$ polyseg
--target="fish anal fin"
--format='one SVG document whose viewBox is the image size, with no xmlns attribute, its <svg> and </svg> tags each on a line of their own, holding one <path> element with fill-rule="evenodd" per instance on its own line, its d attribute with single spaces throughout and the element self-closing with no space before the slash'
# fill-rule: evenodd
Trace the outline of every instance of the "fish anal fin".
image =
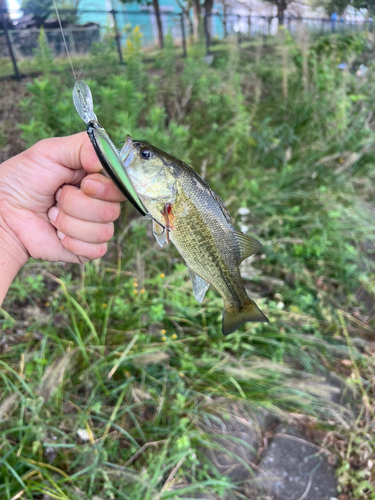
<svg viewBox="0 0 375 500">
<path fill-rule="evenodd" d="M 203 279 L 199 277 L 196 273 L 189 268 L 188 267 L 193 289 L 193 291 L 196 299 L 200 304 L 203 300 L 206 292 L 209 287 L 210 284 L 208 283 Z"/>
<path fill-rule="evenodd" d="M 234 231 L 236 239 L 238 243 L 240 251 L 240 262 L 252 255 L 260 251 L 263 247 L 261 243 L 257 240 L 245 234 L 240 231 L 235 229 Z"/>
<path fill-rule="evenodd" d="M 223 312 L 222 323 L 222 331 L 224 335 L 228 335 L 236 331 L 243 324 L 247 322 L 269 322 L 268 318 L 265 316 L 252 299 L 248 299 L 245 305 L 240 309 L 233 307 L 225 305 Z"/>
<path fill-rule="evenodd" d="M 162 247 L 163 247 L 164 243 L 167 242 L 167 233 L 168 231 L 154 220 L 152 222 L 152 227 L 153 233 L 156 239 L 158 244 Z"/>
</svg>

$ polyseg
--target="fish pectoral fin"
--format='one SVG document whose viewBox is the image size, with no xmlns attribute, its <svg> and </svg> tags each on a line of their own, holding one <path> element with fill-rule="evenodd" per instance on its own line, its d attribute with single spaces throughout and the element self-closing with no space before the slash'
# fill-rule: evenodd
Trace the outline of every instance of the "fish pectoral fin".
<svg viewBox="0 0 375 500">
<path fill-rule="evenodd" d="M 196 300 L 200 303 L 203 301 L 205 294 L 208 289 L 210 285 L 210 284 L 205 281 L 205 280 L 201 278 L 193 271 L 189 268 L 188 268 L 193 288 L 193 290 Z"/>
<path fill-rule="evenodd" d="M 153 219 L 152 224 L 153 233 L 156 239 L 158 244 L 162 247 L 163 247 L 164 243 L 167 242 L 167 231 L 164 227 L 159 224 L 154 220 Z"/>
<path fill-rule="evenodd" d="M 236 239 L 239 245 L 240 251 L 240 262 L 241 262 L 248 257 L 260 251 L 263 247 L 261 243 L 257 240 L 235 229 L 234 231 Z"/>
</svg>

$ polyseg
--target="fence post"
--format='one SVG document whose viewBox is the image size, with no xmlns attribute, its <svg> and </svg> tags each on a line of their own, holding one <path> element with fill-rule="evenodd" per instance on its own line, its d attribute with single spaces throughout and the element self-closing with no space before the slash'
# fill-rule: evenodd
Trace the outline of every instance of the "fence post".
<svg viewBox="0 0 375 500">
<path fill-rule="evenodd" d="M 180 14 L 181 29 L 182 33 L 183 51 L 183 57 L 186 58 L 187 56 L 186 38 L 185 29 L 184 18 L 184 14 L 182 11 Z"/>
<path fill-rule="evenodd" d="M 241 17 L 239 14 L 237 17 L 238 26 L 237 39 L 238 45 L 242 44 L 241 43 L 241 32 L 240 27 Z"/>
<path fill-rule="evenodd" d="M 118 54 L 119 56 L 119 61 L 121 65 L 123 62 L 122 52 L 121 45 L 121 37 L 119 33 L 117 23 L 116 16 L 116 12 L 113 8 L 110 12 L 111 12 L 113 19 L 114 24 L 115 34 L 116 41 Z"/>
<path fill-rule="evenodd" d="M 10 57 L 12 61 L 14 72 L 15 77 L 20 83 L 21 79 L 21 78 L 19 73 L 15 56 L 13 50 L 12 44 L 9 35 L 7 25 L 2 7 L 0 7 L 0 15 L 8 47 Z"/>
<path fill-rule="evenodd" d="M 204 26 L 206 42 L 206 55 L 209 55 L 210 53 L 210 35 L 208 27 L 208 17 L 207 13 L 205 13 L 204 18 Z"/>
<path fill-rule="evenodd" d="M 248 25 L 249 39 L 251 36 L 251 15 L 249 15 L 248 18 Z"/>
</svg>

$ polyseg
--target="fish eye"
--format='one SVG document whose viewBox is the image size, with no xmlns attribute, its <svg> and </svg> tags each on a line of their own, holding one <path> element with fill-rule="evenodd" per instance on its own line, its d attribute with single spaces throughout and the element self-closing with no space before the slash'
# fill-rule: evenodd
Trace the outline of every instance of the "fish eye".
<svg viewBox="0 0 375 500">
<path fill-rule="evenodd" d="M 141 157 L 144 159 L 150 159 L 151 157 L 151 151 L 147 149 L 142 149 L 140 153 Z"/>
</svg>

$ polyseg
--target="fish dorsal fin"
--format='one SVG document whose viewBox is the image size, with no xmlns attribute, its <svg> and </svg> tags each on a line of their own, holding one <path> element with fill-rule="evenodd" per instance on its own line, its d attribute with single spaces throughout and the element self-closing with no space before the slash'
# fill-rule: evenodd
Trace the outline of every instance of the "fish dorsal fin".
<svg viewBox="0 0 375 500">
<path fill-rule="evenodd" d="M 153 219 L 152 224 L 153 233 L 159 245 L 162 247 L 167 240 L 167 231 L 164 227 L 160 225 L 154 220 Z"/>
<path fill-rule="evenodd" d="M 189 268 L 188 269 L 192 284 L 195 297 L 200 304 L 203 300 L 206 292 L 209 287 L 209 283 L 208 283 L 197 275 L 196 273 Z"/>
<path fill-rule="evenodd" d="M 261 250 L 263 247 L 261 243 L 255 239 L 245 234 L 238 230 L 234 229 L 235 236 L 239 246 L 240 252 L 240 260 L 241 262 L 245 259 Z"/>
</svg>

